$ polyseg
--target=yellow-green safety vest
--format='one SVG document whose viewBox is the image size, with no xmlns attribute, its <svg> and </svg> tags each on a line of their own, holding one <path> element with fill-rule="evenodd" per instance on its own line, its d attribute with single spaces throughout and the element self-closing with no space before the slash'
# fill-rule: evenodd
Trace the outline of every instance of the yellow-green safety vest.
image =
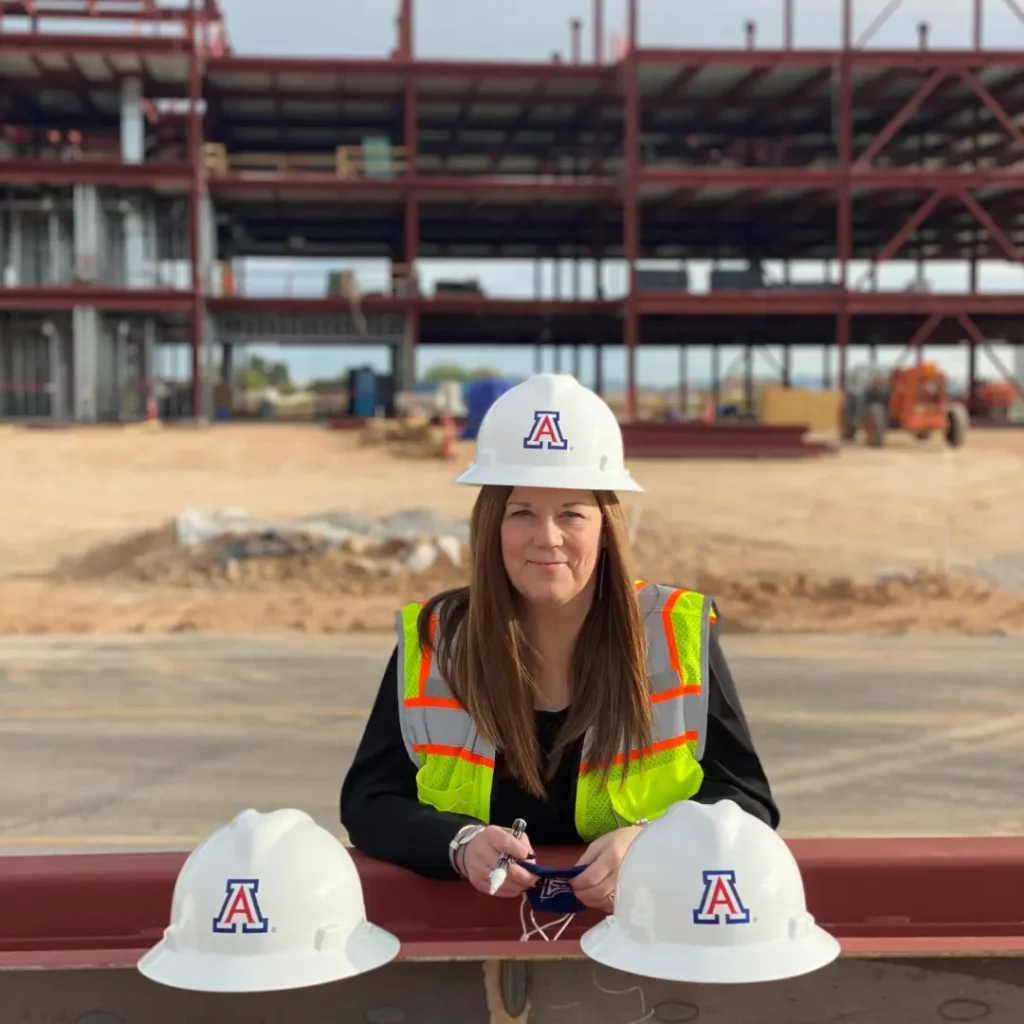
<svg viewBox="0 0 1024 1024">
<path fill-rule="evenodd" d="M 654 820 L 675 803 L 691 798 L 699 789 L 704 775 L 700 764 L 706 736 L 708 688 L 708 635 L 717 617 L 711 599 L 700 593 L 637 581 L 637 591 L 647 635 L 650 697 L 653 708 L 654 737 L 638 765 L 640 751 L 620 749 L 605 782 L 587 763 L 590 733 L 584 739 L 576 792 L 575 823 L 579 836 L 587 842 L 641 818 Z M 397 613 L 401 733 L 415 768 L 418 800 L 441 811 L 463 814 L 488 824 L 496 753 L 438 673 L 431 651 L 421 651 L 416 628 L 423 604 L 412 601 Z M 622 767 L 628 754 L 631 768 L 623 782 Z M 436 625 L 436 615 L 431 620 L 431 636 Z"/>
</svg>

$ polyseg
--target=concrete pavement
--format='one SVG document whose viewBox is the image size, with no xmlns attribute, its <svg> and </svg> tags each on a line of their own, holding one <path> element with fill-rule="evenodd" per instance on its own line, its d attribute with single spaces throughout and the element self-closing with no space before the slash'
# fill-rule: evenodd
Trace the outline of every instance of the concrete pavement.
<svg viewBox="0 0 1024 1024">
<path fill-rule="evenodd" d="M 330 828 L 338 829 L 338 792 L 390 650 L 390 639 L 177 637 L 159 638 L 17 638 L 0 640 L 0 764 L 5 782 L 0 792 L 0 854 L 187 848 L 244 807 L 301 806 Z M 741 637 L 725 640 L 747 713 L 781 805 L 785 835 L 1020 833 L 1024 828 L 1019 786 L 1024 774 L 1024 703 L 1019 695 L 1024 642 L 1015 638 Z"/>
</svg>

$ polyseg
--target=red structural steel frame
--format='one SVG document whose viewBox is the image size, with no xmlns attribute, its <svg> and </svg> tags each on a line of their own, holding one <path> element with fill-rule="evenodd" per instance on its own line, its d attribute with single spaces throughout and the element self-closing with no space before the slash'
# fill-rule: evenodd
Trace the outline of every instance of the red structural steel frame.
<svg viewBox="0 0 1024 1024">
<path fill-rule="evenodd" d="M 852 258 L 853 194 L 858 187 L 895 189 L 928 188 L 932 194 L 908 223 L 898 230 L 877 258 L 891 258 L 941 201 L 953 196 L 970 211 L 1007 258 L 1021 263 L 1024 256 L 976 200 L 974 190 L 995 183 L 1010 187 L 1024 186 L 1024 174 L 1012 168 L 969 172 L 875 167 L 873 161 L 933 92 L 950 76 L 962 80 L 1013 140 L 1024 141 L 1024 133 L 974 74 L 978 66 L 1019 62 L 1017 52 L 981 51 L 983 0 L 972 0 L 973 50 L 868 50 L 863 47 L 903 0 L 891 0 L 857 40 L 853 33 L 853 0 L 842 0 L 842 47 L 829 53 L 794 49 L 794 0 L 782 0 L 784 49 L 754 50 L 755 25 L 748 23 L 748 50 L 643 49 L 639 44 L 640 0 L 628 0 L 626 47 L 606 72 L 621 79 L 624 102 L 624 169 L 620 181 L 594 184 L 611 199 L 617 190 L 623 213 L 623 246 L 629 269 L 627 295 L 619 306 L 627 355 L 627 418 L 636 412 L 636 361 L 643 315 L 709 313 L 721 302 L 729 313 L 816 313 L 834 316 L 840 386 L 844 384 L 854 316 L 915 313 L 927 318 L 914 342 L 920 344 L 944 317 L 957 321 L 973 345 L 987 344 L 973 316 L 996 311 L 1005 316 L 1024 315 L 1024 300 L 1008 303 L 1007 296 L 867 294 L 849 288 L 848 264 Z M 640 188 L 649 183 L 685 190 L 711 185 L 737 187 L 752 193 L 778 187 L 809 187 L 836 194 L 836 255 L 846 287 L 832 295 L 788 293 L 767 296 L 748 293 L 705 295 L 639 293 L 636 264 L 641 255 Z M 642 167 L 640 156 L 641 124 L 640 68 L 646 63 L 674 64 L 686 70 L 740 62 L 763 68 L 796 65 L 838 68 L 839 77 L 837 158 L 831 168 L 721 168 L 659 169 Z M 233 58 L 226 49 L 211 50 L 210 30 L 223 27 L 215 0 L 193 3 L 187 11 L 162 9 L 154 0 L 138 0 L 136 11 L 109 0 L 0 0 L 0 22 L 5 16 L 122 18 L 183 21 L 183 40 L 37 34 L 33 45 L 69 53 L 103 47 L 113 52 L 169 52 L 168 43 L 188 55 L 188 165 L 139 167 L 22 164 L 4 170 L 5 180 L 94 181 L 129 186 L 176 180 L 189 192 L 193 270 L 188 297 L 192 323 L 194 410 L 203 414 L 202 342 L 207 308 L 222 301 L 207 299 L 200 249 L 203 202 L 208 186 L 203 166 L 203 84 L 208 65 L 229 66 Z M 244 58 L 249 71 L 397 72 L 403 80 L 403 117 L 407 164 L 400 186 L 404 202 L 403 260 L 414 264 L 420 251 L 418 190 L 498 188 L 492 181 L 420 177 L 417 173 L 417 82 L 434 75 L 463 76 L 495 72 L 538 80 L 568 71 L 565 66 L 421 60 L 414 55 L 413 0 L 400 0 L 397 47 L 390 59 Z M 853 76 L 857 66 L 930 70 L 930 77 L 860 156 L 855 155 L 853 141 Z M 415 346 L 424 306 L 413 282 L 411 293 L 396 304 L 407 314 L 409 335 Z M 604 0 L 593 0 L 594 61 L 603 59 Z M 178 309 L 181 296 L 147 295 L 152 308 Z M 573 23 L 573 59 L 580 57 L 580 25 Z M 1001 0 L 1023 20 L 1024 10 L 1018 0 Z M 393 183 L 364 183 L 344 187 L 393 188 Z M 565 184 L 535 186 L 553 192 Z"/>
<path fill-rule="evenodd" d="M 1024 837 L 989 838 L 849 839 L 796 839 L 788 841 L 802 870 L 809 908 L 819 922 L 840 940 L 845 956 L 1024 955 Z M 130 966 L 159 939 L 168 922 L 172 893 L 185 853 L 74 855 L 0 858 L 0 969 Z M 435 882 L 354 853 L 363 886 L 368 918 L 402 940 L 401 959 L 580 958 L 579 935 L 601 918 L 595 911 L 578 916 L 562 941 L 524 944 L 519 941 L 520 926 L 517 901 L 489 899 L 461 883 Z M 572 864 L 579 857 L 579 848 L 541 850 L 543 863 Z"/>
<path fill-rule="evenodd" d="M 841 0 L 842 45 L 833 62 L 840 69 L 837 164 L 832 171 L 785 169 L 767 172 L 742 168 L 654 172 L 643 171 L 640 156 L 640 99 L 637 71 L 642 61 L 675 61 L 685 67 L 710 66 L 730 57 L 714 51 L 679 51 L 640 49 L 639 40 L 639 0 L 627 0 L 627 51 L 622 63 L 625 108 L 624 245 L 629 274 L 629 290 L 626 302 L 624 339 L 627 350 L 626 418 L 632 418 L 636 409 L 636 352 L 640 338 L 640 303 L 636 287 L 636 262 L 640 257 L 639 183 L 661 182 L 691 188 L 730 184 L 751 190 L 825 183 L 837 192 L 836 253 L 844 286 L 836 321 L 836 344 L 839 350 L 839 387 L 845 386 L 852 317 L 858 298 L 849 288 L 849 264 L 852 260 L 853 192 L 858 185 L 881 184 L 891 187 L 932 188 L 932 194 L 908 222 L 899 228 L 873 263 L 893 258 L 912 234 L 947 196 L 956 196 L 986 230 L 1008 260 L 1024 263 L 1023 255 L 971 194 L 972 188 L 1000 181 L 1024 186 L 1024 175 L 1015 169 L 1005 172 L 922 172 L 916 169 L 875 169 L 872 163 L 937 88 L 953 75 L 963 80 L 1014 141 L 1024 142 L 1024 133 L 1004 108 L 975 77 L 972 67 L 1007 57 L 982 50 L 984 0 L 972 0 L 972 52 L 872 52 L 862 49 L 904 1 L 890 0 L 857 40 L 853 34 L 853 0 Z M 933 69 L 931 76 L 891 119 L 867 150 L 855 158 L 853 139 L 853 70 L 861 63 L 890 66 L 900 64 Z M 1024 398 L 1024 388 L 999 361 L 969 313 L 976 300 L 972 294 L 943 297 L 973 346 L 985 346 L 994 362 Z M 782 0 L 784 50 L 763 53 L 768 67 L 793 63 L 794 0 Z M 920 348 L 944 317 L 933 313 L 911 341 L 911 347 Z M 776 312 L 793 311 L 800 299 L 791 296 L 773 307 Z M 1024 7 L 1016 0 L 1002 0 L 1023 23 Z M 672 312 L 673 302 L 664 300 L 660 312 Z M 755 25 L 748 21 L 748 39 L 752 42 Z M 1024 315 L 1024 302 L 1011 312 Z M 935 303 L 935 296 L 924 296 L 925 303 Z M 922 42 L 928 27 L 921 26 Z"/>
</svg>

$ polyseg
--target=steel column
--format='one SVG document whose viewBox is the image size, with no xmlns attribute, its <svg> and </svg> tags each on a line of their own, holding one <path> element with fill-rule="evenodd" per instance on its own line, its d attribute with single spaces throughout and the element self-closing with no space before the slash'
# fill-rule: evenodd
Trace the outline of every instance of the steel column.
<svg viewBox="0 0 1024 1024">
<path fill-rule="evenodd" d="M 641 112 L 640 107 L 637 47 L 638 35 L 638 0 L 628 0 L 628 50 L 622 63 L 624 102 L 624 167 L 623 190 L 624 255 L 627 267 L 628 282 L 625 304 L 626 389 L 625 404 L 625 419 L 632 420 L 636 415 L 636 352 L 640 339 L 640 318 L 638 304 L 636 263 L 640 254 L 640 219 L 639 196 Z"/>
<path fill-rule="evenodd" d="M 203 40 L 198 29 L 197 11 L 193 0 L 189 9 L 189 26 L 191 46 L 188 85 L 189 108 L 188 147 L 192 173 L 192 185 L 189 196 L 192 307 L 191 312 L 192 408 L 193 417 L 198 420 L 204 417 L 203 368 L 203 347 L 206 313 L 205 284 L 203 272 L 202 219 L 205 190 L 205 171 L 203 161 L 203 128 L 201 111 L 203 68 Z"/>
<path fill-rule="evenodd" d="M 419 201 L 416 191 L 418 144 L 417 82 L 413 73 L 409 70 L 404 81 L 403 137 L 406 153 L 403 240 L 403 258 L 408 268 L 405 310 L 406 319 L 405 334 L 405 364 L 402 368 L 403 386 L 410 389 L 415 384 L 416 356 L 420 335 L 420 295 L 418 261 L 420 234 Z M 404 40 L 407 45 L 412 46 L 411 25 L 404 29 Z M 409 0 L 404 21 L 412 22 L 412 4 Z"/>
<path fill-rule="evenodd" d="M 837 252 L 842 292 L 842 308 L 838 316 L 836 341 L 839 351 L 839 390 L 845 389 L 851 328 L 849 309 L 849 263 L 852 257 L 852 242 L 853 224 L 851 171 L 853 156 L 853 88 L 851 58 L 849 51 L 844 50 L 839 61 L 840 84 L 838 159 L 840 174 L 839 193 L 837 199 Z"/>
</svg>

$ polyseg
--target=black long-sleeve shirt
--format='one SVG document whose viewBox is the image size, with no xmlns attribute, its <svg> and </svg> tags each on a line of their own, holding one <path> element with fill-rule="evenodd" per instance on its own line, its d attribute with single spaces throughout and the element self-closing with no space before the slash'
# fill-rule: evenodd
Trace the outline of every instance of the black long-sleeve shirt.
<svg viewBox="0 0 1024 1024">
<path fill-rule="evenodd" d="M 448 846 L 457 830 L 477 819 L 436 809 L 417 800 L 416 769 L 405 747 L 400 727 L 397 647 L 392 653 L 356 755 L 342 786 L 340 808 L 342 822 L 353 845 L 365 854 L 435 878 L 455 878 L 448 859 Z M 735 685 L 715 628 L 710 634 L 708 716 L 705 750 L 701 763 L 705 775 L 694 800 L 709 803 L 728 798 L 775 829 L 781 818 L 750 733 Z M 565 752 L 544 800 L 525 792 L 514 779 L 496 770 L 492 786 L 491 823 L 509 827 L 517 816 L 527 821 L 527 833 L 534 846 L 581 844 L 574 822 L 577 776 L 583 739 Z M 549 752 L 568 711 L 536 712 L 539 744 L 543 755 Z"/>
</svg>

